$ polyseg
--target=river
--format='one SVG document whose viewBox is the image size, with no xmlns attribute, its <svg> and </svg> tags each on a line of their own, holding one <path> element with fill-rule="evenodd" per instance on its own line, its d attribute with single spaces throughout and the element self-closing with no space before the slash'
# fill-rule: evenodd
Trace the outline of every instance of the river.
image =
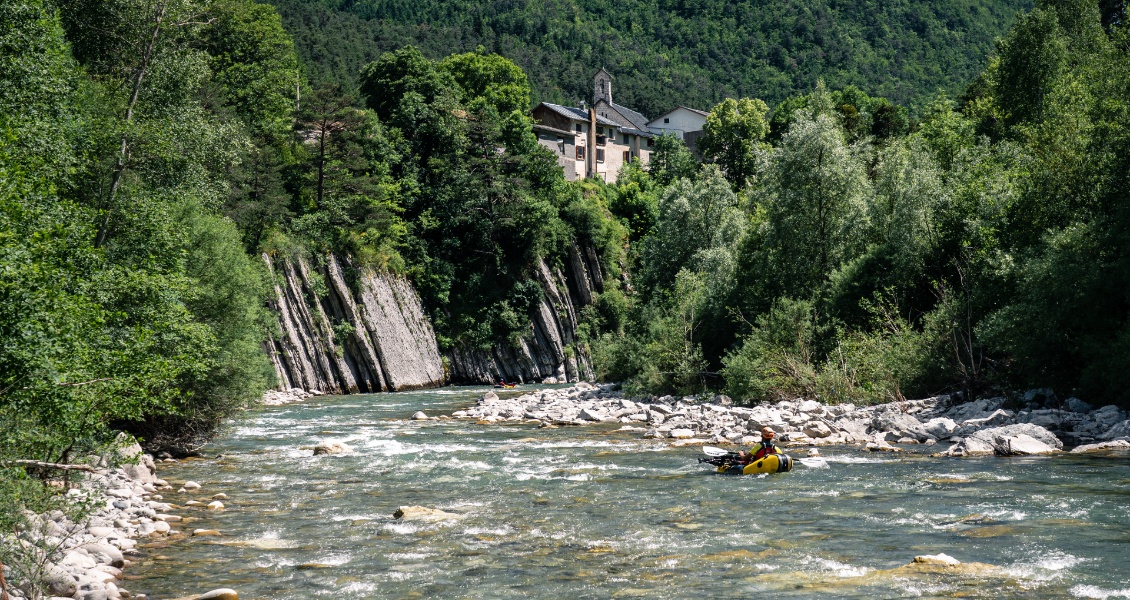
<svg viewBox="0 0 1130 600">
<path fill-rule="evenodd" d="M 719 476 L 697 462 L 699 448 L 677 448 L 608 426 L 539 429 L 530 425 L 479 425 L 465 421 L 410 421 L 417 409 L 436 416 L 470 405 L 486 388 L 448 388 L 421 392 L 313 398 L 304 403 L 249 411 L 206 450 L 210 458 L 161 465 L 160 476 L 174 482 L 195 480 L 204 486 L 194 494 L 165 494 L 166 503 L 226 493 L 226 510 L 183 509 L 180 530 L 217 529 L 222 537 L 193 537 L 150 545 L 128 571 L 127 588 L 163 600 L 230 586 L 244 599 L 491 598 L 892 598 L 931 597 L 1130 598 L 1130 462 L 1127 455 L 949 459 L 929 458 L 927 448 L 908 447 L 902 454 L 875 454 L 851 447 L 825 448 L 826 468 L 797 467 L 792 473 L 765 476 Z M 400 505 L 420 505 L 463 514 L 461 519 L 432 523 L 398 521 L 391 516 Z M 967 564 L 959 568 L 907 569 L 914 555 L 945 553 Z M 354 449 L 352 454 L 313 457 L 311 447 L 320 442 L 341 442 Z"/>
</svg>

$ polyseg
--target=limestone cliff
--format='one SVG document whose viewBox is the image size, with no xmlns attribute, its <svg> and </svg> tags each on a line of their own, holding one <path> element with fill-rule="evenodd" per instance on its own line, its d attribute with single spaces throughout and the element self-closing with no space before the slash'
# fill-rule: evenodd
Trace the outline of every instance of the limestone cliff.
<svg viewBox="0 0 1130 600">
<path fill-rule="evenodd" d="M 542 260 L 537 264 L 534 275 L 545 293 L 531 316 L 531 330 L 514 345 L 501 342 L 488 351 L 458 346 L 445 352 L 449 370 L 446 374 L 432 327 L 424 313 L 419 296 L 409 282 L 397 276 L 356 269 L 347 257 L 326 256 L 324 266 L 314 267 L 304 259 L 278 259 L 262 255 L 274 282 L 273 308 L 277 311 L 281 334 L 264 342 L 282 389 L 296 388 L 342 394 L 405 390 L 439 386 L 445 383 L 491 383 L 503 379 L 514 382 L 573 382 L 592 378 L 591 360 L 575 343 L 579 309 L 589 304 L 604 288 L 604 278 L 595 250 L 571 247 L 563 269 L 552 269 Z"/>
<path fill-rule="evenodd" d="M 531 331 L 520 339 L 516 346 L 508 343 L 498 343 L 489 351 L 459 347 L 447 351 L 453 383 L 488 383 L 504 379 L 509 382 L 571 382 L 593 379 L 591 360 L 585 351 L 574 344 L 580 309 L 593 302 L 594 295 L 604 291 L 604 277 L 595 250 L 570 246 L 565 270 L 551 269 L 543 260 L 538 263 L 535 275 L 544 292 L 540 304 L 531 316 Z"/>
<path fill-rule="evenodd" d="M 314 270 L 304 259 L 275 260 L 264 253 L 264 259 L 274 282 L 274 304 L 279 320 L 281 335 L 264 342 L 282 388 L 296 388 L 342 394 L 405 390 L 438 386 L 445 384 L 445 374 L 432 327 L 412 286 L 402 278 L 387 274 L 357 269 L 346 259 L 331 255 L 326 258 L 324 266 Z"/>
</svg>

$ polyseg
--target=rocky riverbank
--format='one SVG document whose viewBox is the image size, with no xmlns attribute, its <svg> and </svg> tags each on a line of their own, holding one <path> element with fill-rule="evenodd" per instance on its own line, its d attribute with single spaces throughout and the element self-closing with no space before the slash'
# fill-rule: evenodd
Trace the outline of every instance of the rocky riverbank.
<svg viewBox="0 0 1130 600">
<path fill-rule="evenodd" d="M 490 392 L 483 395 L 474 407 L 453 413 L 451 417 L 471 419 L 486 423 L 529 422 L 545 426 L 588 425 L 598 423 L 622 423 L 621 430 L 636 431 L 648 438 L 669 439 L 676 445 L 705 444 L 751 444 L 758 441 L 761 427 L 772 426 L 783 445 L 816 445 L 859 444 L 876 451 L 898 451 L 898 445 L 919 444 L 937 446 L 937 454 L 946 456 L 1047 454 L 1069 448 L 1074 452 L 1130 447 L 1130 414 L 1113 405 L 1096 408 L 1074 397 L 1061 401 L 1048 390 L 1032 390 L 1018 398 L 995 397 L 964 403 L 955 395 L 862 407 L 850 404 L 825 405 L 813 400 L 800 399 L 750 407 L 738 407 L 727 397 L 719 394 L 704 401 L 694 397 L 657 397 L 641 401 L 624 398 L 614 385 L 580 383 L 568 388 L 542 390 L 509 397 Z"/>
<path fill-rule="evenodd" d="M 88 502 L 92 507 L 85 522 L 74 522 L 61 512 L 41 515 L 26 514 L 31 526 L 16 539 L 3 539 L 23 546 L 22 565 L 4 565 L 4 576 L 9 586 L 7 592 L 13 600 L 40 597 L 52 599 L 97 600 L 146 599 L 145 594 L 133 594 L 125 588 L 123 572 L 140 553 L 139 547 L 183 535 L 179 528 L 192 519 L 172 513 L 182 507 L 163 502 L 163 493 L 199 494 L 200 484 L 186 481 L 177 491 L 166 481 L 157 477 L 154 459 L 135 443 L 120 450 L 122 466 L 111 468 L 109 459 L 103 458 L 87 472 L 81 486 L 67 491 L 75 502 Z M 237 593 L 221 588 L 192 599 L 238 600 Z M 223 510 L 223 504 L 216 498 L 209 504 L 193 500 L 186 503 L 207 510 Z M 32 574 L 42 587 L 36 594 L 31 583 L 19 574 Z"/>
</svg>

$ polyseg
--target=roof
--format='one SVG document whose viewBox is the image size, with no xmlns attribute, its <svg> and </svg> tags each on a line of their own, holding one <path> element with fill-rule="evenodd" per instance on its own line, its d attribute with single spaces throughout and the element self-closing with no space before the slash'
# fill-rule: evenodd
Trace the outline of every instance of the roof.
<svg viewBox="0 0 1130 600">
<path fill-rule="evenodd" d="M 532 127 L 536 130 L 539 130 L 564 136 L 575 137 L 575 132 L 559 129 L 538 123 L 534 123 Z"/>
<path fill-rule="evenodd" d="M 639 129 L 647 129 L 648 120 L 644 115 L 634 110 L 612 102 L 610 106 L 614 109 Z"/>
<path fill-rule="evenodd" d="M 649 138 L 654 137 L 654 134 L 648 131 L 637 129 L 621 127 L 622 132 L 636 135 Z"/>
<path fill-rule="evenodd" d="M 574 120 L 588 123 L 589 119 L 587 112 L 575 107 L 568 107 L 550 103 L 544 102 L 539 106 L 544 106 L 565 117 Z M 600 115 L 596 115 L 597 123 L 603 126 L 607 126 L 620 127 L 618 123 Z"/>
<path fill-rule="evenodd" d="M 684 106 L 680 105 L 658 116 L 648 123 L 653 123 L 681 109 L 697 114 L 704 117 L 710 116 L 708 112 Z"/>
</svg>

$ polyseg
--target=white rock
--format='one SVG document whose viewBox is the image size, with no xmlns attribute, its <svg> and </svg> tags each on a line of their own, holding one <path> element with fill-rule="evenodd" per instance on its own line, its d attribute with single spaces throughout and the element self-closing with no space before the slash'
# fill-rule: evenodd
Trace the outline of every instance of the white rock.
<svg viewBox="0 0 1130 600">
<path fill-rule="evenodd" d="M 194 481 L 186 481 L 182 487 L 186 490 L 191 490 L 200 489 L 201 485 Z"/>
<path fill-rule="evenodd" d="M 393 517 L 397 519 L 406 520 L 437 521 L 455 519 L 461 519 L 464 515 L 426 507 L 413 505 L 414 506 L 401 506 L 394 512 Z"/>
<path fill-rule="evenodd" d="M 210 591 L 197 597 L 196 600 L 239 600 L 238 594 L 235 590 L 228 588 L 222 588 Z"/>
<path fill-rule="evenodd" d="M 808 413 L 819 412 L 817 411 L 823 412 L 823 405 L 814 400 L 805 400 L 800 402 L 796 410 L 803 412 Z"/>
<path fill-rule="evenodd" d="M 430 418 L 422 411 L 417 411 L 412 415 L 411 420 L 427 420 Z"/>
<path fill-rule="evenodd" d="M 609 417 L 606 415 L 594 409 L 584 408 L 578 414 L 577 418 L 581 420 L 592 421 L 602 421 Z"/>
<path fill-rule="evenodd" d="M 1071 450 L 1071 453 L 1082 453 L 1112 450 L 1126 449 L 1130 448 L 1130 441 L 1124 440 L 1114 440 L 1105 442 L 1083 445 L 1077 447 Z"/>
<path fill-rule="evenodd" d="M 914 563 L 937 565 L 954 566 L 962 564 L 958 560 L 944 553 L 940 553 L 936 555 L 925 555 L 915 556 L 913 560 Z"/>
<path fill-rule="evenodd" d="M 207 505 L 207 509 L 215 511 L 224 509 L 224 504 L 219 501 L 213 501 Z"/>
<path fill-rule="evenodd" d="M 684 439 L 693 438 L 694 434 L 693 430 L 685 428 L 678 429 L 674 429 L 670 431 L 670 437 L 678 439 Z"/>
</svg>

